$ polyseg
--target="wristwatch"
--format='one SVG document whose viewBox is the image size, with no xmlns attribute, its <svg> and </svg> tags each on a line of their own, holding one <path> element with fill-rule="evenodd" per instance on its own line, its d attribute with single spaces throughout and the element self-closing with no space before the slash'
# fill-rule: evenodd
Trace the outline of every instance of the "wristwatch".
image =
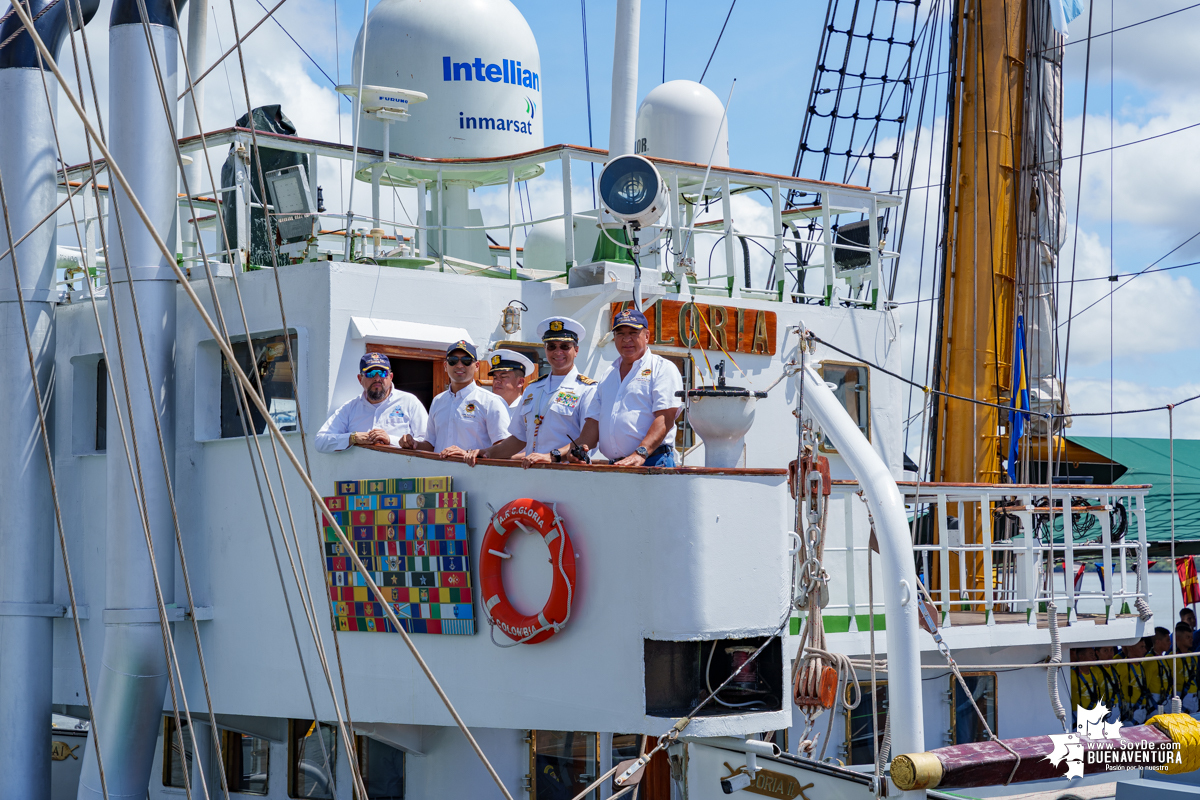
<svg viewBox="0 0 1200 800">
<path fill-rule="evenodd" d="M 649 455 L 648 449 L 644 445 L 639 447 L 635 450 L 635 454 L 640 455 L 643 459 L 647 459 Z"/>
<path fill-rule="evenodd" d="M 553 462 L 558 463 L 562 462 L 562 454 L 560 449 L 555 449 L 550 451 L 550 455 Z"/>
</svg>

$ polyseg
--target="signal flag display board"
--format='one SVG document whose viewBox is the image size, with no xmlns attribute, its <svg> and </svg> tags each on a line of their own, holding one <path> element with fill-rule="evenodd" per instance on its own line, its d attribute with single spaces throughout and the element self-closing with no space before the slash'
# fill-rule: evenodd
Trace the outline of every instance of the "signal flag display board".
<svg viewBox="0 0 1200 800">
<path fill-rule="evenodd" d="M 416 633 L 474 635 L 475 627 L 465 493 L 451 491 L 451 477 L 337 481 L 336 495 L 323 499 L 406 631 Z M 326 526 L 324 547 L 329 583 L 328 589 L 334 623 L 337 631 L 397 632 L 331 527 Z"/>
</svg>

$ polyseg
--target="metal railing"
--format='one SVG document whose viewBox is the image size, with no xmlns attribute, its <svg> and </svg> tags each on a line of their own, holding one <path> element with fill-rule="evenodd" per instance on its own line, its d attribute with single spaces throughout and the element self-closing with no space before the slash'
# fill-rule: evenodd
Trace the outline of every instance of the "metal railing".
<svg viewBox="0 0 1200 800">
<path fill-rule="evenodd" d="M 642 248 L 642 266 L 657 268 L 663 286 L 698 294 L 875 307 L 883 262 L 899 257 L 881 240 L 879 224 L 870 224 L 865 246 L 836 237 L 838 223 L 880 219 L 885 210 L 898 206 L 902 199 L 860 187 L 713 166 L 705 184 L 706 165 L 652 158 L 669 187 L 669 211 L 660 224 L 643 232 L 642 239 L 659 243 Z M 354 170 L 360 179 L 372 182 L 372 216 L 329 211 L 313 215 L 317 234 L 295 260 L 344 259 L 347 222 L 357 256 L 382 257 L 385 250 L 370 239 L 370 229 L 383 229 L 393 241 L 412 240 L 409 258 L 431 259 L 428 268 L 526 280 L 561 280 L 573 267 L 593 261 L 576 236 L 576 221 L 596 224 L 596 209 L 576 209 L 572 176 L 584 167 L 589 175 L 609 158 L 606 151 L 565 144 L 526 153 L 487 159 L 423 159 L 360 148 Z M 249 173 L 250 130 L 233 128 L 207 133 L 204 141 L 215 159 L 224 160 L 227 147 L 240 157 L 241 174 L 233 186 L 196 190 L 192 199 L 197 211 L 213 213 L 200 224 L 214 228 L 220 221 L 219 207 L 231 201 L 238 205 L 236 230 L 229 230 L 231 248 L 226 252 L 219 234 L 216 257 L 224 257 L 246 269 L 248 262 L 252 194 L 246 187 L 258 177 Z M 506 220 L 493 225 L 448 225 L 442 198 L 447 187 L 464 184 L 476 189 L 492 186 L 505 194 Z M 519 267 L 517 229 L 557 223 L 563 225 L 565 248 L 563 269 L 550 272 Z M 309 156 L 308 181 L 312 207 L 316 209 L 320 159 L 351 161 L 351 147 L 259 131 L 259 145 Z M 516 187 L 522 181 L 551 181 L 558 172 L 564 211 L 530 220 L 518 220 L 520 203 Z M 490 249 L 489 263 L 474 263 L 448 255 L 448 239 L 456 234 L 504 232 L 508 243 Z M 416 187 L 420 201 L 415 219 L 396 220 L 380 217 L 379 186 Z M 769 285 L 746 286 L 734 240 L 761 245 L 770 258 Z M 770 201 L 770 230 L 735 216 L 732 197 L 745 193 L 764 194 Z M 714 249 L 723 240 L 725 269 L 717 274 L 699 276 L 696 264 L 697 238 Z M 181 150 L 198 158 L 203 144 L 198 136 L 180 140 Z M 60 187 L 89 173 L 87 164 L 67 169 Z M 788 209 L 783 205 L 790 192 L 813 201 L 808 207 Z M 718 202 L 722 219 L 697 222 L 697 216 Z M 201 260 L 194 248 L 182 247 L 185 264 Z M 187 198 L 180 197 L 181 210 L 187 213 Z M 427 192 L 432 198 L 432 209 L 424 202 Z"/>
<path fill-rule="evenodd" d="M 1118 615 L 1134 613 L 1138 600 L 1148 600 L 1146 499 L 1150 486 L 1108 486 L 1058 485 L 1052 487 L 974 484 L 903 483 L 898 486 L 909 508 L 918 577 L 928 588 L 943 625 L 1023 622 L 1035 626 L 1052 598 L 1069 625 L 1077 622 L 1080 613 L 1110 620 Z M 847 510 L 842 549 L 831 542 L 825 552 L 845 551 L 847 567 L 847 603 L 827 605 L 826 614 L 844 609 L 852 616 L 864 612 L 865 576 L 855 577 L 855 556 L 870 547 L 856 512 L 858 484 L 845 481 L 835 483 L 834 494 L 841 495 Z M 1100 589 L 1075 586 L 1080 567 L 1099 572 Z"/>
</svg>

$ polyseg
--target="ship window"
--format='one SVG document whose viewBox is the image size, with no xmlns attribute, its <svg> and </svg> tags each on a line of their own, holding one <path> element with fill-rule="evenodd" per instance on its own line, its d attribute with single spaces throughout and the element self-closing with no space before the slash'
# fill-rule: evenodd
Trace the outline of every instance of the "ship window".
<svg viewBox="0 0 1200 800">
<path fill-rule="evenodd" d="M 107 419 L 108 379 L 106 362 L 104 358 L 100 358 L 97 363 L 96 372 L 95 403 L 95 433 L 94 446 L 96 452 L 106 452 L 107 437 L 106 433 Z"/>
<path fill-rule="evenodd" d="M 869 371 L 867 365 L 862 364 L 826 361 L 819 366 L 819 373 L 826 383 L 833 384 L 834 394 L 843 405 L 862 433 L 870 441 L 870 420 Z M 823 452 L 837 452 L 826 437 L 820 447 Z"/>
<path fill-rule="evenodd" d="M 404 752 L 370 737 L 359 736 L 357 740 L 357 747 L 360 769 L 365 786 L 368 800 L 402 800 L 404 796 L 405 763 Z"/>
<path fill-rule="evenodd" d="M 164 717 L 163 766 L 162 782 L 165 787 L 186 788 L 185 773 L 191 778 L 193 758 L 193 744 L 191 732 L 185 719 L 183 723 L 183 745 L 181 750 L 175 719 L 171 717 Z"/>
<path fill-rule="evenodd" d="M 872 717 L 870 683 L 862 684 L 862 702 L 847 714 L 847 731 L 845 747 L 848 765 L 874 764 L 875 751 L 872 742 L 874 732 L 878 745 L 882 745 L 882 732 L 886 729 L 888 705 L 887 683 L 879 680 L 874 696 L 875 710 L 878 721 L 878 731 L 875 731 Z"/>
<path fill-rule="evenodd" d="M 335 726 L 324 723 L 315 723 L 311 720 L 291 719 L 289 723 L 288 754 L 288 795 L 294 798 L 316 798 L 331 800 L 335 795 L 337 739 Z"/>
<path fill-rule="evenodd" d="M 267 739 L 229 730 L 221 730 L 222 755 L 229 791 L 251 795 L 266 796 L 269 792 L 268 788 L 270 743 Z"/>
<path fill-rule="evenodd" d="M 970 692 L 970 697 L 963 689 L 962 685 L 952 676 L 950 678 L 953 701 L 951 716 L 951 744 L 962 744 L 988 741 L 989 738 L 978 715 L 972 705 L 972 697 L 993 732 L 997 731 L 996 712 L 996 673 L 963 673 L 963 679 Z"/>
<path fill-rule="evenodd" d="M 235 341 L 231 345 L 238 364 L 250 379 L 257 384 L 251 370 L 257 371 L 270 415 L 282 432 L 298 431 L 296 395 L 293 390 L 293 370 L 283 335 L 253 338 L 253 359 L 246 341 Z M 240 437 L 244 434 L 241 418 L 242 412 L 234 384 L 235 379 L 223 354 L 221 359 L 220 438 Z M 250 405 L 251 431 L 259 435 L 266 430 L 267 424 L 256 406 Z M 291 352 L 297 352 L 297 337 L 291 334 Z"/>
<path fill-rule="evenodd" d="M 596 733 L 547 731 L 536 730 L 531 732 L 531 786 L 530 797 L 534 800 L 556 800 L 560 798 L 573 798 L 583 788 L 594 781 L 599 773 L 599 753 Z M 586 796 L 587 800 L 598 800 L 598 793 L 594 790 Z"/>
</svg>

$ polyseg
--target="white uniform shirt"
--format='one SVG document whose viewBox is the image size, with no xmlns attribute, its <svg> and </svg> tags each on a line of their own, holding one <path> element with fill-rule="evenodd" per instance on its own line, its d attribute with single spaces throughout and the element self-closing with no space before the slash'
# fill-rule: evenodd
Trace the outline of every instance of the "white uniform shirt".
<svg viewBox="0 0 1200 800">
<path fill-rule="evenodd" d="M 509 420 L 508 406 L 504 399 L 473 382 L 457 393 L 448 389 L 435 397 L 431 405 L 428 424 L 424 436 L 418 438 L 428 442 L 439 452 L 452 445 L 467 450 L 487 448 L 506 437 Z"/>
<path fill-rule="evenodd" d="M 682 399 L 674 394 L 683 389 L 681 373 L 673 363 L 648 350 L 630 369 L 622 381 L 620 373 L 620 358 L 615 362 L 599 383 L 595 398 L 587 417 L 597 419 L 599 424 L 599 450 L 606 457 L 614 461 L 633 454 L 649 431 L 654 418 L 654 412 L 682 406 Z M 673 441 L 672 431 L 668 428 L 665 444 L 671 445 Z"/>
<path fill-rule="evenodd" d="M 518 408 L 514 410 L 508 432 L 526 444 L 526 454 L 545 453 L 569 445 L 572 439 L 578 439 L 594 399 L 598 383 L 582 375 L 574 368 L 565 376 L 549 375 L 534 382 L 524 391 Z"/>
<path fill-rule="evenodd" d="M 428 416 L 420 401 L 412 394 L 393 388 L 390 395 L 378 404 L 371 404 L 363 394 L 350 400 L 337 409 L 321 428 L 314 439 L 318 452 L 330 453 L 346 449 L 349 445 L 350 433 L 364 433 L 377 428 L 387 431 L 391 445 L 398 445 L 400 438 L 409 433 L 418 439 L 425 434 Z"/>
</svg>

